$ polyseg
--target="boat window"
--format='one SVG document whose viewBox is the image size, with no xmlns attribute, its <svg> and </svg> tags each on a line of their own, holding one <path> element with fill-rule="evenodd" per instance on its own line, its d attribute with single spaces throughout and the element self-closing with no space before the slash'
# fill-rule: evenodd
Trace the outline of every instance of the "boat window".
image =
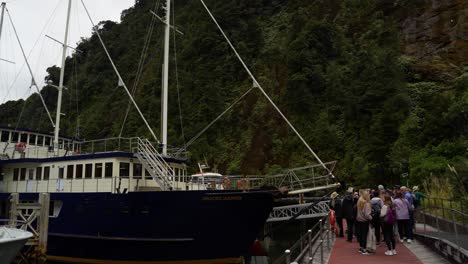
<svg viewBox="0 0 468 264">
<path fill-rule="evenodd" d="M 142 165 L 138 163 L 134 163 L 133 166 L 133 178 L 141 178 L 142 176 Z"/>
<path fill-rule="evenodd" d="M 92 178 L 92 164 L 86 164 L 85 167 L 85 178 Z"/>
<path fill-rule="evenodd" d="M 145 178 L 148 179 L 152 179 L 152 177 L 150 173 L 148 173 L 150 172 L 145 169 L 144 172 L 145 170 Z"/>
<path fill-rule="evenodd" d="M 19 134 L 18 132 L 12 132 L 12 137 L 11 142 L 16 142 L 14 143 L 18 142 Z"/>
<path fill-rule="evenodd" d="M 130 164 L 126 162 L 120 162 L 120 166 L 119 175 L 121 177 L 128 177 L 129 175 Z"/>
<path fill-rule="evenodd" d="M 105 163 L 105 175 L 106 179 L 108 177 L 112 177 L 113 171 L 113 162 L 109 162 Z"/>
<path fill-rule="evenodd" d="M 20 171 L 20 181 L 24 181 L 26 178 L 26 168 L 21 168 Z"/>
<path fill-rule="evenodd" d="M 29 139 L 29 144 L 32 145 L 36 145 L 36 135 L 30 134 Z"/>
<path fill-rule="evenodd" d="M 34 180 L 34 169 L 28 169 L 28 180 Z"/>
<path fill-rule="evenodd" d="M 36 170 L 36 180 L 42 180 L 42 167 L 37 167 Z"/>
<path fill-rule="evenodd" d="M 81 179 L 83 176 L 83 164 L 77 164 L 76 167 L 75 175 L 77 176 L 74 176 L 78 179 Z"/>
<path fill-rule="evenodd" d="M 102 178 L 102 174 L 103 170 L 102 165 L 103 167 L 102 163 L 96 163 L 95 166 L 95 178 Z"/>
<path fill-rule="evenodd" d="M 1 136 L 1 142 L 8 142 L 9 137 L 9 133 L 11 132 L 7 131 L 2 131 Z"/>
<path fill-rule="evenodd" d="M 44 172 L 43 179 L 45 180 L 49 180 L 50 174 L 50 166 L 45 166 L 44 168 Z"/>
<path fill-rule="evenodd" d="M 67 168 L 67 179 L 73 179 L 73 175 L 74 165 L 68 165 Z"/>
<path fill-rule="evenodd" d="M 26 143 L 27 142 L 27 138 L 28 134 L 22 133 L 20 139 L 21 142 L 25 142 Z"/>
<path fill-rule="evenodd" d="M 42 146 L 44 142 L 44 136 L 38 135 L 37 138 L 37 145 Z"/>
<path fill-rule="evenodd" d="M 64 177 L 64 167 L 63 166 L 58 168 L 59 170 L 58 177 L 59 179 L 63 179 Z"/>
<path fill-rule="evenodd" d="M 51 137 L 46 136 L 45 139 L 45 146 L 51 146 Z"/>
<path fill-rule="evenodd" d="M 14 168 L 13 173 L 13 181 L 18 181 L 19 177 L 19 168 Z"/>
</svg>

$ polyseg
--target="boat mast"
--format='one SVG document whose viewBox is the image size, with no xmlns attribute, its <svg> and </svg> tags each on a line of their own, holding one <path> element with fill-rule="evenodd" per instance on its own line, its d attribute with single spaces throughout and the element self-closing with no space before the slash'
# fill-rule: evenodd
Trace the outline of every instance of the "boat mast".
<svg viewBox="0 0 468 264">
<path fill-rule="evenodd" d="M 1 9 L 0 24 L 0 38 L 1 40 L 2 30 L 3 26 L 4 14 L 6 3 L 4 2 L 1 3 L 1 7 L 2 11 Z"/>
<path fill-rule="evenodd" d="M 54 152 L 56 156 L 58 155 L 59 145 L 59 138 L 60 124 L 61 110 L 62 96 L 64 76 L 65 64 L 67 47 L 68 45 L 68 33 L 69 27 L 70 15 L 72 0 L 68 0 L 68 7 L 66 23 L 64 41 L 62 45 L 63 48 L 62 53 L 62 61 L 60 75 L 60 79 L 58 89 L 58 96 L 57 103 L 56 118 L 54 134 Z"/>
<path fill-rule="evenodd" d="M 169 63 L 169 51 L 170 29 L 170 16 L 171 0 L 166 0 L 166 15 L 165 32 L 164 49 L 163 80 L 163 84 L 161 98 L 162 103 L 161 108 L 162 106 L 161 113 L 161 137 L 162 151 L 162 155 L 167 155 L 167 127 L 168 105 L 168 85 Z"/>
</svg>

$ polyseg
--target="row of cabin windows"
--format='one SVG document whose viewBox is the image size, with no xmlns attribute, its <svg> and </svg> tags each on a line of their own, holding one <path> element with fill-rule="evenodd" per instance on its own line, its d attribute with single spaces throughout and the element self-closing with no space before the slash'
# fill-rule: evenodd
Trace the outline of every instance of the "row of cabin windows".
<svg viewBox="0 0 468 264">
<path fill-rule="evenodd" d="M 94 170 L 94 178 L 111 178 L 113 175 L 113 162 L 108 162 L 104 163 L 94 163 L 70 165 L 58 167 L 58 179 L 72 179 L 93 178 L 93 168 Z M 26 168 L 14 168 L 13 173 L 13 181 L 38 180 L 49 180 L 50 176 L 50 166 L 44 166 L 46 167 Z M 130 163 L 124 162 L 119 162 L 119 177 L 130 177 Z M 133 178 L 142 178 L 143 174 L 143 169 L 141 164 L 137 163 L 133 163 Z M 150 179 L 152 178 L 148 171 L 145 170 L 145 178 Z"/>
<path fill-rule="evenodd" d="M 30 145 L 47 146 L 52 146 L 53 144 L 53 137 L 51 136 L 37 135 L 36 134 L 24 133 L 9 131 L 0 131 L 0 142 L 8 142 L 12 143 L 23 142 Z M 59 139 L 59 145 L 63 145 L 64 144 L 64 140 L 63 139 Z M 65 144 L 72 144 L 71 141 L 65 141 Z M 28 137 L 29 134 L 29 139 Z"/>
</svg>

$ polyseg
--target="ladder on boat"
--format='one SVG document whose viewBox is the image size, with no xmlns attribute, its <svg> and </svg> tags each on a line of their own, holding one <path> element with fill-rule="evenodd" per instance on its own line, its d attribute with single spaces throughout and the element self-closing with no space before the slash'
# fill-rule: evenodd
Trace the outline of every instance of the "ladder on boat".
<svg viewBox="0 0 468 264">
<path fill-rule="evenodd" d="M 172 184 L 171 179 L 174 179 L 174 172 L 173 168 L 169 166 L 160 153 L 154 147 L 148 139 L 138 138 L 137 148 L 136 155 L 139 160 L 143 166 L 150 174 L 154 181 L 158 183 L 162 190 L 172 190 Z"/>
</svg>

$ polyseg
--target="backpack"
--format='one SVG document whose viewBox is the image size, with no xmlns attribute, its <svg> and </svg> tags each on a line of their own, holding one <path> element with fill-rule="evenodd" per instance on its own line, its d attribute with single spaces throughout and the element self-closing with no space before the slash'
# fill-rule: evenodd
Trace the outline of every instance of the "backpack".
<svg viewBox="0 0 468 264">
<path fill-rule="evenodd" d="M 379 203 L 374 203 L 376 204 L 372 204 L 372 209 L 371 214 L 372 218 L 372 222 L 377 223 L 380 221 L 380 215 L 381 207 Z"/>
<path fill-rule="evenodd" d="M 396 212 L 394 207 L 392 206 L 388 206 L 387 211 L 387 213 L 384 218 L 384 222 L 387 224 L 392 225 L 396 222 Z"/>
</svg>

